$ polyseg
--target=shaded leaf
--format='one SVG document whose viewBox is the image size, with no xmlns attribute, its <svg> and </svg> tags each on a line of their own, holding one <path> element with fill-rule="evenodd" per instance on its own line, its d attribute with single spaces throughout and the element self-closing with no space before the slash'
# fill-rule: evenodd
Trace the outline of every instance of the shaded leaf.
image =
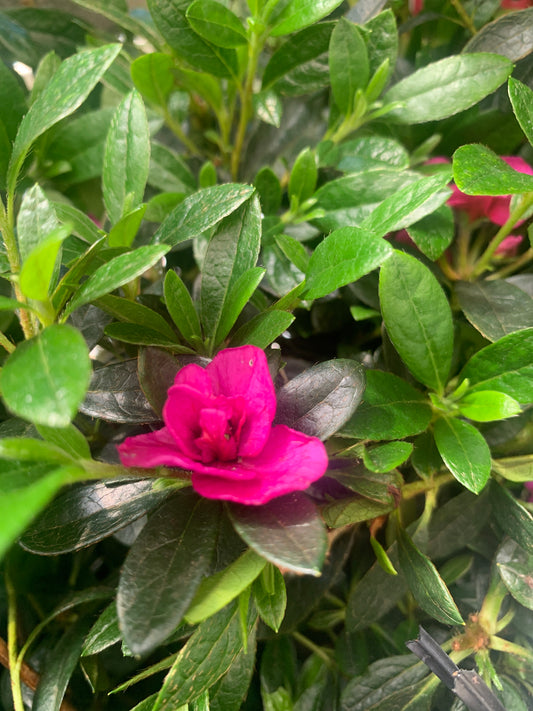
<svg viewBox="0 0 533 711">
<path fill-rule="evenodd" d="M 391 496 L 389 502 L 384 502 L 376 501 L 360 497 L 338 500 L 326 505 L 321 509 L 322 515 L 327 525 L 333 528 L 337 528 L 373 519 L 387 514 L 394 510 L 395 506 Z"/>
<path fill-rule="evenodd" d="M 118 625 L 118 619 L 115 599 L 113 601 L 98 618 L 89 631 L 85 639 L 82 651 L 81 656 L 88 656 L 99 653 L 120 641 L 121 637 Z"/>
<path fill-rule="evenodd" d="M 183 363 L 185 364 L 192 360 L 185 357 L 181 359 L 177 359 L 168 352 L 155 348 L 149 347 L 140 349 L 138 361 L 138 376 L 140 386 L 155 413 L 161 416 L 163 406 L 166 401 L 168 389 L 173 385 L 176 374 Z"/>
<path fill-rule="evenodd" d="M 498 551 L 496 558 L 496 563 L 501 577 L 505 585 L 511 594 L 520 604 L 529 609 L 533 610 L 533 584 L 531 573 L 533 566 L 533 555 L 525 552 L 516 542 L 511 539 L 506 539 Z"/>
<path fill-rule="evenodd" d="M 275 565 L 267 562 L 267 565 L 252 584 L 252 594 L 261 620 L 277 633 L 284 617 L 287 600 L 285 581 L 281 572 Z"/>
<path fill-rule="evenodd" d="M 493 480 L 490 487 L 490 499 L 493 509 L 494 515 L 498 523 L 504 531 L 524 549 L 528 554 L 533 555 L 533 517 L 530 512 L 515 499 L 510 491 Z"/>
<path fill-rule="evenodd" d="M 507 13 L 482 27 L 463 48 L 463 52 L 469 53 L 476 52 L 489 52 L 504 56 L 515 62 L 527 55 L 533 50 L 533 8 L 526 8 L 516 12 Z"/>
<path fill-rule="evenodd" d="M 508 84 L 508 89 L 509 95 L 516 118 L 529 142 L 533 145 L 533 91 L 526 85 L 510 76 Z"/>
</svg>

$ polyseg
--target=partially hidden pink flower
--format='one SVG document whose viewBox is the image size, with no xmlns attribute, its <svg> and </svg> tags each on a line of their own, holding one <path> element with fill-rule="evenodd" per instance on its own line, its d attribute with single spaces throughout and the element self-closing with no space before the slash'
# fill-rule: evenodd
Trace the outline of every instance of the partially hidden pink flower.
<svg viewBox="0 0 533 711">
<path fill-rule="evenodd" d="M 525 482 L 525 487 L 528 489 L 529 493 L 528 500 L 529 502 L 533 502 L 533 481 L 528 481 L 530 482 Z"/>
<path fill-rule="evenodd" d="M 147 468 L 164 465 L 192 471 L 192 486 L 202 496 L 213 499 L 223 499 L 246 504 L 259 505 L 281 495 L 306 488 L 325 473 L 328 463 L 327 453 L 322 441 L 281 424 L 273 426 L 276 407 L 276 397 L 265 354 L 254 345 L 221 350 L 205 369 L 195 364 L 187 365 L 178 372 L 163 409 L 164 427 L 158 431 L 127 438 L 118 448 L 121 460 L 125 466 Z"/>
</svg>

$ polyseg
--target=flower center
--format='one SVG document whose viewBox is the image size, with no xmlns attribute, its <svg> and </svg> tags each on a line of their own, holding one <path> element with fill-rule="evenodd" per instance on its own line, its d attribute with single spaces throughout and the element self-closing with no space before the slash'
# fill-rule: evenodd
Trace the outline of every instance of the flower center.
<svg viewBox="0 0 533 711">
<path fill-rule="evenodd" d="M 199 452 L 199 457 L 204 464 L 208 464 L 214 461 L 231 461 L 237 458 L 241 430 L 245 419 L 245 405 L 243 397 L 230 398 L 216 397 L 209 407 L 202 408 L 199 414 L 197 435 L 193 441 Z"/>
</svg>

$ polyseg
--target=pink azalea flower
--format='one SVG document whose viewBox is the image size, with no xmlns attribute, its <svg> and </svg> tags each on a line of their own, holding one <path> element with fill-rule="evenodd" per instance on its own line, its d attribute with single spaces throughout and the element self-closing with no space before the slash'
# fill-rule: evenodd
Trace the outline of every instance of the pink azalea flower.
<svg viewBox="0 0 533 711">
<path fill-rule="evenodd" d="M 533 502 L 533 481 L 529 481 L 531 482 L 525 482 L 525 487 L 528 489 L 529 493 L 528 500 L 529 502 Z"/>
<path fill-rule="evenodd" d="M 157 431 L 128 438 L 117 448 L 124 466 L 148 468 L 164 465 L 192 471 L 192 486 L 202 496 L 213 499 L 223 499 L 246 504 L 259 505 L 281 495 L 306 488 L 325 473 L 328 463 L 327 453 L 322 441 L 283 425 L 272 426 L 276 408 L 276 397 L 265 354 L 254 345 L 226 349 L 218 353 L 205 369 L 195 364 L 187 365 L 178 372 L 163 409 L 164 427 Z"/>
</svg>

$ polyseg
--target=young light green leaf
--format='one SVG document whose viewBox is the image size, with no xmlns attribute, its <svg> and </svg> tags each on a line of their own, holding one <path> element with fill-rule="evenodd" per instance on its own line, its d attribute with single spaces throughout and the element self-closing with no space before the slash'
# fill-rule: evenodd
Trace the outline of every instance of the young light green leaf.
<svg viewBox="0 0 533 711">
<path fill-rule="evenodd" d="M 398 441 L 396 442 L 390 442 L 369 448 L 365 448 L 363 452 L 363 460 L 366 467 L 371 471 L 379 473 L 386 473 L 397 467 L 408 459 L 413 450 L 413 445 L 409 442 Z"/>
<path fill-rule="evenodd" d="M 66 224 L 57 227 L 34 248 L 26 258 L 22 266 L 19 278 L 20 289 L 27 298 L 40 301 L 47 301 L 56 265 L 57 259 L 62 243 L 70 234 L 72 230 L 72 224 Z"/>
<path fill-rule="evenodd" d="M 75 458 L 90 459 L 91 455 L 90 448 L 86 438 L 74 425 L 71 424 L 64 428 L 53 428 L 43 425 L 38 425 L 37 430 L 44 440 L 58 447 L 71 456 Z"/>
<path fill-rule="evenodd" d="M 341 17 L 332 33 L 329 48 L 329 63 L 331 88 L 335 102 L 342 115 L 350 115 L 354 108 L 354 99 L 358 89 L 365 89 L 369 79 L 369 64 L 366 45 L 361 32 L 355 24 Z"/>
<path fill-rule="evenodd" d="M 489 447 L 485 440 L 478 430 L 470 424 L 459 419 L 442 417 L 435 422 L 434 429 L 435 441 L 440 454 L 447 467 L 458 481 L 475 494 L 481 492 L 490 477 L 491 465 L 491 456 Z"/>
<path fill-rule="evenodd" d="M 487 390 L 471 393 L 467 393 L 458 403 L 459 410 L 463 416 L 469 419 L 480 422 L 487 422 L 495 420 L 500 420 L 520 414 L 521 410 L 520 404 L 513 398 L 506 394 L 501 392 Z"/>
<path fill-rule="evenodd" d="M 268 563 L 261 573 L 252 584 L 252 593 L 259 615 L 264 623 L 276 632 L 278 631 L 285 613 L 287 598 L 285 582 L 282 574 L 278 567 L 270 563 Z"/>
<path fill-rule="evenodd" d="M 263 278 L 265 273 L 265 269 L 261 267 L 253 267 L 242 274 L 230 288 L 228 292 L 216 331 L 214 340 L 215 346 L 219 344 L 225 339 L 241 313 Z"/>
<path fill-rule="evenodd" d="M 290 174 L 288 191 L 290 197 L 297 200 L 297 204 L 299 205 L 312 196 L 315 190 L 318 174 L 315 152 L 309 148 L 305 148 L 300 153 L 296 159 Z"/>
<path fill-rule="evenodd" d="M 20 344 L 14 352 L 8 357 L 0 374 L 0 386 L 5 403 L 12 412 L 36 424 L 41 424 L 53 427 L 65 427 L 70 423 L 83 399 L 89 383 L 91 368 L 87 347 L 80 332 L 68 325 L 51 325 L 33 338 Z"/>
<path fill-rule="evenodd" d="M 172 57 L 167 54 L 152 52 L 140 56 L 133 61 L 130 68 L 132 79 L 137 90 L 150 101 L 161 107 L 166 107 L 168 97 L 174 86 L 175 80 L 172 71 L 174 67 L 175 63 Z"/>
<path fill-rule="evenodd" d="M 110 219 L 113 224 L 117 223 L 123 216 L 139 206 L 142 201 L 149 170 L 150 152 L 150 134 L 144 105 L 138 92 L 134 89 L 121 101 L 112 119 L 106 142 L 102 178 L 102 186 L 105 205 Z"/>
<path fill-rule="evenodd" d="M 458 188 L 463 192 L 469 195 L 495 195 L 518 194 L 533 191 L 533 177 L 515 170 L 486 146 L 478 144 L 462 145 L 453 155 L 453 168 L 454 180 Z"/>
<path fill-rule="evenodd" d="M 245 28 L 239 18 L 228 8 L 213 0 L 194 0 L 187 9 L 186 16 L 191 26 L 199 36 L 218 47 L 235 48 L 247 44 L 247 37 Z"/>
<path fill-rule="evenodd" d="M 289 34 L 313 24 L 330 14 L 336 8 L 341 4 L 342 0 L 289 0 L 288 2 L 274 3 L 274 11 L 268 20 L 269 23 L 272 28 L 270 32 L 271 36 L 279 36 Z"/>
<path fill-rule="evenodd" d="M 402 359 L 416 378 L 425 385 L 442 393 L 450 370 L 453 346 L 453 328 L 451 310 L 447 299 L 438 282 L 428 268 L 417 259 L 404 253 L 395 251 L 392 257 L 382 265 L 379 285 L 380 299 L 385 326 L 392 343 Z"/>
<path fill-rule="evenodd" d="M 64 314 L 64 318 L 84 304 L 91 302 L 136 278 L 160 260 L 169 249 L 168 245 L 148 245 L 113 258 L 108 262 L 99 267 L 82 285 L 68 304 Z"/>
<path fill-rule="evenodd" d="M 398 102 L 402 105 L 387 113 L 388 120 L 400 123 L 419 123 L 442 119 L 469 108 L 494 91 L 507 79 L 513 68 L 512 63 L 503 56 L 487 53 L 479 53 L 450 56 L 419 69 L 393 86 L 383 97 L 383 103 L 388 104 Z"/>
<path fill-rule="evenodd" d="M 514 113 L 528 141 L 533 145 L 533 90 L 518 80 L 510 76 L 508 84 L 508 92 L 513 108 Z"/>
<path fill-rule="evenodd" d="M 398 532 L 399 556 L 400 566 L 412 593 L 421 608 L 435 619 L 447 625 L 460 625 L 464 624 L 460 613 L 446 585 L 440 576 L 434 565 L 429 558 L 419 551 L 405 530 L 400 528 Z"/>
<path fill-rule="evenodd" d="M 265 349 L 291 325 L 295 318 L 291 313 L 279 310 L 273 310 L 258 314 L 244 324 L 233 334 L 230 344 L 232 347 L 242 345 L 254 345 L 260 348 Z"/>
<path fill-rule="evenodd" d="M 166 305 L 170 315 L 181 334 L 188 342 L 197 338 L 201 338 L 202 334 L 199 318 L 190 294 L 185 285 L 175 271 L 169 270 L 166 275 L 164 283 L 164 293 Z"/>
<path fill-rule="evenodd" d="M 230 602 L 234 599 L 257 578 L 267 563 L 265 559 L 259 556 L 253 550 L 247 550 L 235 561 L 223 570 L 203 580 L 200 584 L 185 615 L 186 622 L 191 625 L 199 623 L 217 613 Z"/>
<path fill-rule="evenodd" d="M 309 266 L 309 255 L 303 244 L 294 238 L 284 234 L 275 235 L 275 240 L 278 246 L 289 260 L 303 273 L 305 273 Z"/>
<path fill-rule="evenodd" d="M 49 128 L 75 111 L 83 102 L 119 53 L 121 46 L 114 44 L 82 51 L 67 58 L 61 65 L 51 80 L 33 104 L 20 125 L 13 148 L 8 175 L 9 191 L 14 192 L 19 171 L 33 142 Z"/>
<path fill-rule="evenodd" d="M 304 298 L 319 298 L 328 294 L 339 288 L 357 280 L 380 265 L 393 255 L 393 250 L 389 243 L 367 230 L 355 227 L 344 227 L 333 231 L 317 246 L 310 259 L 306 279 L 307 286 Z"/>
<path fill-rule="evenodd" d="M 111 229 L 108 235 L 108 243 L 110 247 L 125 247 L 130 248 L 136 236 L 146 211 L 148 205 L 141 205 L 124 215 Z"/>
<path fill-rule="evenodd" d="M 32 461 L 36 462 L 40 461 L 61 464 L 72 464 L 72 457 L 56 446 L 47 442 L 37 439 L 26 437 L 8 437 L 6 438 L 0 438 L 0 458 L 3 459 L 23 461 Z"/>
<path fill-rule="evenodd" d="M 60 224 L 54 207 L 50 202 L 39 185 L 35 185 L 25 192 L 17 218 L 17 239 L 21 258 L 23 262 L 35 248 L 49 236 Z"/>
</svg>

